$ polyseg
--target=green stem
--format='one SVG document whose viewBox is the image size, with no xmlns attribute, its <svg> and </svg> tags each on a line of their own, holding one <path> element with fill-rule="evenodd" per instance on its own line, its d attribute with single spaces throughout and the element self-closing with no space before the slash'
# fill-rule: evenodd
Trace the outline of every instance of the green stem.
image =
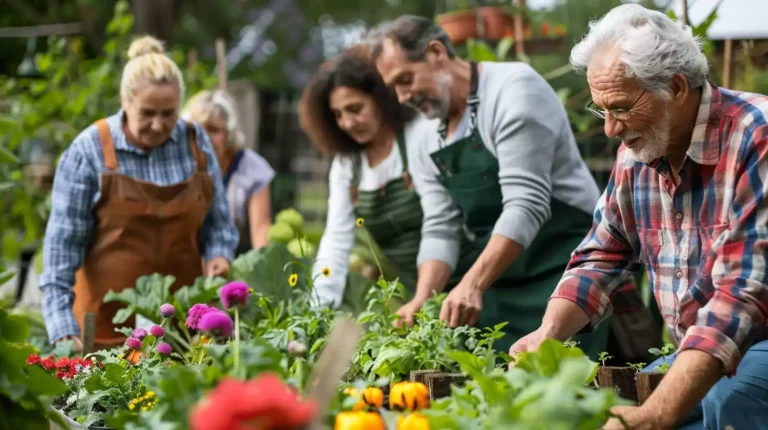
<svg viewBox="0 0 768 430">
<path fill-rule="evenodd" d="M 376 253 L 373 248 L 372 243 L 372 239 L 370 234 L 366 229 L 366 236 L 368 244 L 374 258 L 380 274 L 380 278 L 383 278 L 383 272 L 382 267 L 379 261 Z"/>
<path fill-rule="evenodd" d="M 239 345 L 240 341 L 239 330 L 239 314 L 238 307 L 235 307 L 234 312 L 235 319 L 234 324 L 235 322 L 235 331 L 234 354 L 234 368 L 235 372 L 238 372 L 240 362 Z"/>
<path fill-rule="evenodd" d="M 176 341 L 182 345 L 187 350 L 189 350 L 193 348 L 191 346 L 188 342 L 173 331 L 169 330 L 165 334 L 171 337 Z"/>
</svg>

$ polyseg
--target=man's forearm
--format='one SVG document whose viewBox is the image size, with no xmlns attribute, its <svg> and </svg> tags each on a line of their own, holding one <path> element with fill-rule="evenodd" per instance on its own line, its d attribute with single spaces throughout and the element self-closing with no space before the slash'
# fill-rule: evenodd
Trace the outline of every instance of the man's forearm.
<svg viewBox="0 0 768 430">
<path fill-rule="evenodd" d="M 523 252 L 523 247 L 518 243 L 498 234 L 493 234 L 491 238 L 479 257 L 466 274 L 461 282 L 468 282 L 482 291 L 487 290 L 520 256 Z"/>
<path fill-rule="evenodd" d="M 699 402 L 722 376 L 722 361 L 703 351 L 688 349 L 679 353 L 669 370 L 653 393 L 642 406 L 649 413 L 659 414 L 655 417 L 660 421 L 657 428 L 673 428 Z"/>
<path fill-rule="evenodd" d="M 575 335 L 591 321 L 582 308 L 575 303 L 569 300 L 560 298 L 553 298 L 549 300 L 542 322 L 542 326 L 545 336 L 559 340 L 564 341 Z"/>
<path fill-rule="evenodd" d="M 414 298 L 414 300 L 425 301 L 431 297 L 433 292 L 439 293 L 443 291 L 451 275 L 451 270 L 449 265 L 442 261 L 438 260 L 428 260 L 419 265 L 417 286 Z"/>
</svg>

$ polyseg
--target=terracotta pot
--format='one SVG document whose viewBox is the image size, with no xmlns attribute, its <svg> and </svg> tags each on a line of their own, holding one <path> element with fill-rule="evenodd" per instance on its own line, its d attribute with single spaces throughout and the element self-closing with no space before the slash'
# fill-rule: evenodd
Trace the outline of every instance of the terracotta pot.
<svg viewBox="0 0 768 430">
<path fill-rule="evenodd" d="M 485 33 L 484 38 L 488 40 L 499 40 L 505 37 L 508 31 L 514 31 L 514 21 L 512 15 L 511 15 L 503 9 L 498 7 L 481 7 L 476 9 L 477 13 L 482 17 L 485 28 Z"/>
<path fill-rule="evenodd" d="M 635 380 L 635 371 L 629 367 L 608 367 L 600 366 L 596 377 L 597 383 L 600 388 L 613 388 L 620 397 L 629 400 L 637 402 L 637 392 Z"/>
<path fill-rule="evenodd" d="M 446 33 L 453 44 L 462 44 L 467 40 L 477 38 L 476 19 L 475 11 L 469 10 L 462 10 L 441 14 L 436 17 L 437 21 Z"/>
<path fill-rule="evenodd" d="M 638 404 L 642 405 L 648 398 L 660 383 L 665 374 L 664 373 L 650 372 L 645 373 L 637 373 L 635 376 L 638 400 Z"/>
</svg>

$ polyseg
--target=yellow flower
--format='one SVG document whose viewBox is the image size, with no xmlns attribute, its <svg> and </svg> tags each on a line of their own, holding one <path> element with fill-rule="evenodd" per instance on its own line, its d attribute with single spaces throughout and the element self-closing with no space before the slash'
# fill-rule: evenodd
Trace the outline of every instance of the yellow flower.
<svg viewBox="0 0 768 430">
<path fill-rule="evenodd" d="M 296 285 L 298 281 L 298 275 L 294 273 L 289 276 L 288 281 L 289 285 L 292 287 L 296 286 Z"/>
<path fill-rule="evenodd" d="M 129 410 L 133 410 L 135 409 L 135 405 L 134 403 L 130 403 L 128 406 Z"/>
<path fill-rule="evenodd" d="M 152 391 L 147 391 L 144 397 L 148 399 L 155 396 L 155 393 Z"/>
<path fill-rule="evenodd" d="M 322 275 L 326 277 L 329 277 L 331 274 L 331 269 L 327 267 L 324 267 L 321 271 Z"/>
<path fill-rule="evenodd" d="M 364 223 L 364 219 L 362 218 L 357 218 L 356 223 L 357 227 L 363 227 Z"/>
<path fill-rule="evenodd" d="M 248 290 L 248 294 L 253 294 L 254 290 L 253 292 L 253 288 L 249 288 Z"/>
</svg>

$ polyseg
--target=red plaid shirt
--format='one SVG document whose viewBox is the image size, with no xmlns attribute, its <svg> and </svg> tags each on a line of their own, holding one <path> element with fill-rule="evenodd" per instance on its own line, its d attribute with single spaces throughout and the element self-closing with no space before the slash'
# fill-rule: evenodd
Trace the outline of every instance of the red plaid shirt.
<svg viewBox="0 0 768 430">
<path fill-rule="evenodd" d="M 633 160 L 623 146 L 619 150 L 609 183 L 596 208 L 593 228 L 573 254 L 568 267 L 553 296 L 573 301 L 586 311 L 594 326 L 613 311 L 611 300 L 627 285 L 626 280 L 643 263 L 664 320 L 681 350 L 693 348 L 710 353 L 722 361 L 728 374 L 734 373 L 742 355 L 752 344 L 767 337 L 768 301 L 768 97 L 722 89 L 711 83 L 704 88 L 690 146 L 680 173 L 680 185 L 674 186 L 665 158 L 648 165 Z"/>
</svg>

